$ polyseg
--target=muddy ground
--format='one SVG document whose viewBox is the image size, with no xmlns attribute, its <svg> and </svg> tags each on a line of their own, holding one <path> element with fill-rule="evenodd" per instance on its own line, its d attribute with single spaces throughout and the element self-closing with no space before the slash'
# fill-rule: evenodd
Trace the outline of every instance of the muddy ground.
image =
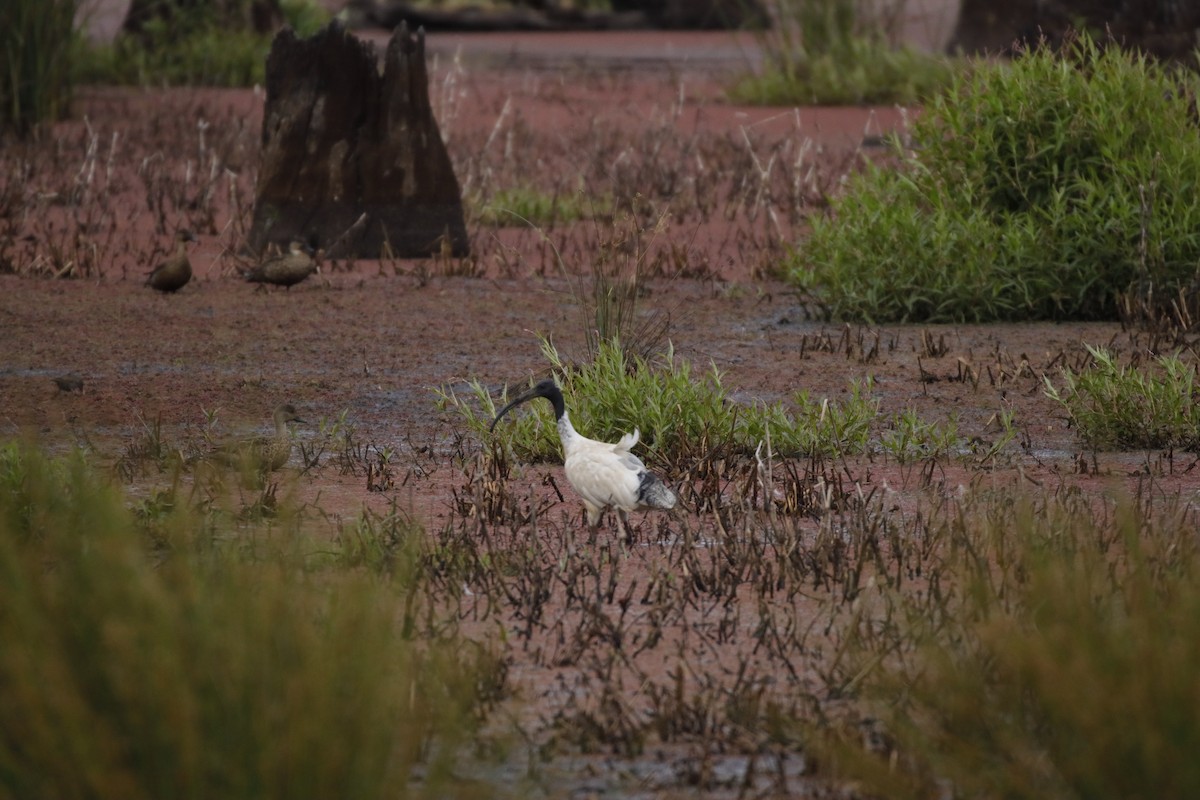
<svg viewBox="0 0 1200 800">
<path fill-rule="evenodd" d="M 236 278 L 238 236 L 248 208 L 263 97 L 255 91 L 86 89 L 79 98 L 80 119 L 57 127 L 52 142 L 4 151 L 6 258 L 24 268 L 0 277 L 0 434 L 33 437 L 55 451 L 82 444 L 103 464 L 115 465 L 152 425 L 180 449 L 202 448 L 207 429 L 260 428 L 276 403 L 293 402 L 308 422 L 297 430 L 302 441 L 318 443 L 321 423 L 343 418 L 361 444 L 392 451 L 393 486 L 369 492 L 364 473 L 339 470 L 331 457 L 304 472 L 297 454 L 283 475 L 300 500 L 338 521 L 397 502 L 432 532 L 462 523 L 461 496 L 480 446 L 455 414 L 437 410 L 435 388 L 461 390 L 471 378 L 497 390 L 546 369 L 537 337 L 548 336 L 567 355 L 582 359 L 587 321 L 576 290 L 605 247 L 642 271 L 641 309 L 669 314 L 668 341 L 700 373 L 715 366 L 737 402 L 786 400 L 798 389 L 839 401 L 854 382 L 872 377 L 884 416 L 912 409 L 929 422 L 955 420 L 965 449 L 935 462 L 902 465 L 874 453 L 830 468 L 901 516 L 932 492 L 952 495 L 968 482 L 1120 493 L 1153 478 L 1157 492 L 1192 496 L 1198 478 L 1182 455 L 1085 452 L 1042 386 L 1059 368 L 1083 363 L 1083 343 L 1110 345 L 1125 353 L 1151 350 L 1150 337 L 1110 324 L 879 326 L 828 322 L 776 272 L 790 244 L 846 171 L 877 155 L 860 147 L 864 137 L 902 128 L 907 111 L 896 109 L 753 109 L 727 105 L 720 90 L 737 64 L 722 58 L 689 58 L 668 47 L 657 60 L 622 64 L 619 46 L 597 64 L 565 56 L 561 41 L 547 39 L 547 51 L 531 59 L 497 57 L 492 41 L 475 57 L 468 46 L 438 47 L 432 82 L 437 111 L 465 193 L 477 208 L 503 186 L 525 183 L 560 192 L 616 197 L 613 215 L 564 225 L 493 227 L 470 212 L 472 259 L 327 264 L 323 274 L 287 291 L 259 291 Z M 499 770 L 497 780 L 559 796 L 681 796 L 703 787 L 716 797 L 747 787 L 764 797 L 808 787 L 803 756 L 773 753 L 780 763 L 756 776 L 744 751 L 712 752 L 710 735 L 650 745 L 639 755 L 582 747 L 550 759 L 532 779 L 521 766 Z M 533 655 L 528 642 L 508 653 L 516 719 L 536 738 L 595 692 L 585 669 Z M 141 284 L 180 224 L 196 229 L 195 280 L 175 296 L 159 296 Z M 541 502 L 560 530 L 579 528 L 578 506 L 555 464 L 518 469 L 512 489 Z M 659 549 L 674 550 L 680 524 L 704 528 L 704 518 L 684 515 L 684 523 L 645 516 L 639 531 L 640 548 L 619 553 L 633 576 L 652 574 Z M 721 665 L 726 657 L 690 645 L 644 654 L 643 683 L 665 675 L 681 660 Z M 985 463 L 971 456 L 996 440 L 1004 412 L 1010 412 L 1019 436 Z M 133 497 L 151 492 L 166 478 L 149 469 L 127 480 Z M 82 392 L 61 392 L 50 379 L 67 373 L 83 379 Z M 477 626 L 481 636 L 518 623 L 501 615 Z M 717 52 L 729 40 L 699 38 L 693 52 Z M 544 476 L 565 488 L 560 503 Z"/>
</svg>

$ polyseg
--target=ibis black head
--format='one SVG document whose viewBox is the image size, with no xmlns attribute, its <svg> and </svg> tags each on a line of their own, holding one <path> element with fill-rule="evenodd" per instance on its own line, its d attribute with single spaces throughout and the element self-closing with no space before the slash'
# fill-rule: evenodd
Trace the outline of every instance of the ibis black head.
<svg viewBox="0 0 1200 800">
<path fill-rule="evenodd" d="M 562 393 L 553 378 L 547 378 L 520 395 L 499 411 L 488 430 L 493 430 L 497 422 L 510 410 L 518 405 L 534 398 L 543 397 L 549 400 L 554 407 L 556 419 L 561 418 L 565 412 L 565 406 Z"/>
</svg>

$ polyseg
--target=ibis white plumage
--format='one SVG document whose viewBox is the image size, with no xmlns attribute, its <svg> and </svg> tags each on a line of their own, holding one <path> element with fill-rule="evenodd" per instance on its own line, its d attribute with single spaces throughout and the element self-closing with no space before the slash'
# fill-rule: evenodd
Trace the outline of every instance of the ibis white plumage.
<svg viewBox="0 0 1200 800">
<path fill-rule="evenodd" d="M 553 379 L 546 379 L 512 401 L 497 414 L 490 427 L 494 430 L 496 424 L 512 407 L 541 396 L 553 405 L 564 456 L 564 469 L 568 481 L 583 500 L 589 524 L 594 529 L 604 509 L 615 508 L 627 539 L 629 534 L 626 512 L 649 508 L 668 510 L 675 506 L 678 497 L 630 451 L 639 442 L 639 432 L 627 433 L 616 444 L 593 440 L 580 435 L 574 428 L 566 411 L 563 394 Z"/>
</svg>

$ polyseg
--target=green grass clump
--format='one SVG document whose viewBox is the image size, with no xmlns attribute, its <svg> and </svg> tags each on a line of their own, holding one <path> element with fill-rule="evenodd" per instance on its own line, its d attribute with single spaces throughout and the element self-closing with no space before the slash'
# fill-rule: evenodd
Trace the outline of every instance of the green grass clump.
<svg viewBox="0 0 1200 800">
<path fill-rule="evenodd" d="M 617 342 L 600 342 L 593 362 L 586 364 L 568 364 L 548 341 L 542 341 L 544 353 L 566 398 L 572 423 L 586 437 L 613 442 L 636 428 L 640 431 L 642 448 L 660 462 L 678 464 L 720 448 L 732 454 L 751 455 L 769 439 L 771 452 L 778 456 L 845 455 L 863 452 L 868 444 L 871 423 L 878 417 L 878 401 L 868 396 L 872 383 L 856 384 L 849 399 L 843 403 L 812 399 L 806 392 L 796 393 L 792 403 L 741 405 L 730 400 L 715 367 L 703 377 L 693 376 L 691 365 L 669 351 L 656 363 L 626 353 Z M 527 413 L 510 413 L 491 434 L 487 429 L 497 410 L 508 402 L 507 393 L 495 399 L 481 383 L 470 384 L 476 403 L 449 393 L 441 393 L 441 406 L 455 408 L 478 435 L 500 437 L 520 461 L 558 461 L 563 456 L 549 403 L 530 404 Z"/>
<path fill-rule="evenodd" d="M 111 46 L 85 47 L 79 54 L 79 79 L 85 83 L 153 86 L 176 85 L 243 87 L 264 83 L 265 63 L 273 38 L 246 28 L 231 28 L 221 22 L 207 5 L 188 8 L 176 6 L 171 17 L 147 20 L 138 36 L 121 35 Z M 294 0 L 282 4 L 285 21 L 301 36 L 311 35 L 330 19 L 328 13 L 309 0 Z"/>
<path fill-rule="evenodd" d="M 444 789 L 457 742 L 476 725 L 479 678 L 487 658 L 462 642 L 416 643 L 405 639 L 396 616 L 405 588 L 358 569 L 315 569 L 296 547 L 198 546 L 200 538 L 175 537 L 175 548 L 153 550 L 118 493 L 88 468 L 81 457 L 52 462 L 28 447 L 6 447 L 0 454 L 0 655 L 0 797 L 209 797 L 254 798 L 403 797 L 418 760 L 429 790 Z M 182 533 L 201 523 L 179 511 L 170 522 Z M 216 538 L 233 541 L 249 534 L 243 525 Z"/>
<path fill-rule="evenodd" d="M 1200 440 L 1200 408 L 1195 395 L 1195 367 L 1185 364 L 1178 355 L 1161 356 L 1155 360 L 1157 375 L 1138 368 L 1119 366 L 1109 351 L 1088 346 L 1094 365 L 1089 369 L 1078 372 L 1064 369 L 1062 373 L 1063 389 L 1059 390 L 1046 378 L 1046 394 L 1065 408 L 1080 437 L 1088 446 L 1096 449 L 1195 448 Z"/>
<path fill-rule="evenodd" d="M 955 68 L 946 58 L 928 55 L 889 41 L 879 22 L 864 19 L 854 0 L 786 0 L 777 4 L 776 24 L 758 36 L 766 59 L 762 73 L 740 78 L 727 92 L 734 101 L 762 105 L 895 103 L 912 104 L 947 85 Z"/>
<path fill-rule="evenodd" d="M 6 0 L 0 7 L 0 129 L 11 129 L 23 135 L 39 123 L 53 121 L 67 114 L 73 91 L 73 67 L 77 38 L 74 28 L 77 0 Z"/>
<path fill-rule="evenodd" d="M 89 49 L 81 56 L 80 79 L 83 83 L 152 86 L 199 86 L 240 87 L 261 84 L 265 76 L 265 63 L 270 41 L 249 31 L 222 31 L 216 28 L 202 28 L 177 39 L 173 34 L 173 26 L 151 22 L 146 31 L 151 38 L 146 45 L 130 37 L 121 37 L 113 45 Z"/>
<path fill-rule="evenodd" d="M 945 92 L 933 98 L 912 128 L 916 149 L 896 168 L 872 168 L 852 179 L 827 216 L 813 219 L 810 237 L 799 245 L 793 279 L 813 292 L 816 301 L 833 317 L 889 321 L 971 322 L 1036 319 L 1110 319 L 1116 317 L 1118 296 L 1136 285 L 1172 293 L 1194 277 L 1200 249 L 1200 129 L 1190 105 L 1195 80 L 1114 48 L 1102 49 L 1083 35 L 1062 55 L 1040 46 L 1010 64 L 989 65 L 957 78 Z"/>
<path fill-rule="evenodd" d="M 887 429 L 881 436 L 880 446 L 883 452 L 902 464 L 911 462 L 944 457 L 962 449 L 966 445 L 958 434 L 956 422 L 952 419 L 944 423 L 924 421 L 914 409 L 908 409 L 893 416 Z"/>
<path fill-rule="evenodd" d="M 967 444 L 953 419 L 940 423 L 925 421 L 912 409 L 883 419 L 871 378 L 851 384 L 848 398 L 838 401 L 813 397 L 807 390 L 794 393 L 787 402 L 742 404 L 730 398 L 715 367 L 703 376 L 694 376 L 691 365 L 668 350 L 662 358 L 650 360 L 628 353 L 616 341 L 601 341 L 591 363 L 567 363 L 549 341 L 543 340 L 543 352 L 565 397 L 574 428 L 589 438 L 612 442 L 636 428 L 641 434 L 640 450 L 664 467 L 680 466 L 715 453 L 742 456 L 812 457 L 833 458 L 879 451 L 901 463 L 966 455 Z M 451 391 L 439 391 L 440 408 L 451 408 L 463 417 L 467 427 L 481 437 L 495 437 L 521 462 L 559 461 L 562 455 L 551 407 L 544 400 L 529 404 L 523 413 L 510 412 L 491 433 L 487 430 L 497 411 L 510 401 L 508 390 L 496 398 L 478 381 L 469 382 L 469 397 L 460 397 Z M 993 455 L 1014 436 L 1009 427 L 1005 435 L 987 454 Z"/>
<path fill-rule="evenodd" d="M 862 687 L 890 735 L 889 753 L 866 755 L 852 733 L 841 754 L 844 774 L 863 781 L 867 793 L 890 797 L 1120 798 L 1135 797 L 1192 797 L 1200 793 L 1200 716 L 1200 689 L 1195 666 L 1200 656 L 1200 564 L 1194 515 L 1178 505 L 1147 514 L 1133 502 L 1089 509 L 1085 497 L 1023 498 L 1004 495 L 970 509 L 948 534 L 951 546 L 937 584 L 945 589 L 936 603 L 914 591 L 895 616 L 909 645 L 872 655 Z M 865 641 L 879 641 L 878 631 L 864 631 Z"/>
</svg>

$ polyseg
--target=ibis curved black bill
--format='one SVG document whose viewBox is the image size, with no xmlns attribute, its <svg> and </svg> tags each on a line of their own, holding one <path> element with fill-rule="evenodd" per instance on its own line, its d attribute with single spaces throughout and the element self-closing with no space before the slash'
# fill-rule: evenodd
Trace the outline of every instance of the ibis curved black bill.
<svg viewBox="0 0 1200 800">
<path fill-rule="evenodd" d="M 513 400 L 498 412 L 489 427 L 489 431 L 493 431 L 499 420 L 511 409 L 527 401 L 540 397 L 548 399 L 554 407 L 556 419 L 561 418 L 565 411 L 564 399 L 561 391 L 553 379 L 545 379 Z"/>
</svg>

